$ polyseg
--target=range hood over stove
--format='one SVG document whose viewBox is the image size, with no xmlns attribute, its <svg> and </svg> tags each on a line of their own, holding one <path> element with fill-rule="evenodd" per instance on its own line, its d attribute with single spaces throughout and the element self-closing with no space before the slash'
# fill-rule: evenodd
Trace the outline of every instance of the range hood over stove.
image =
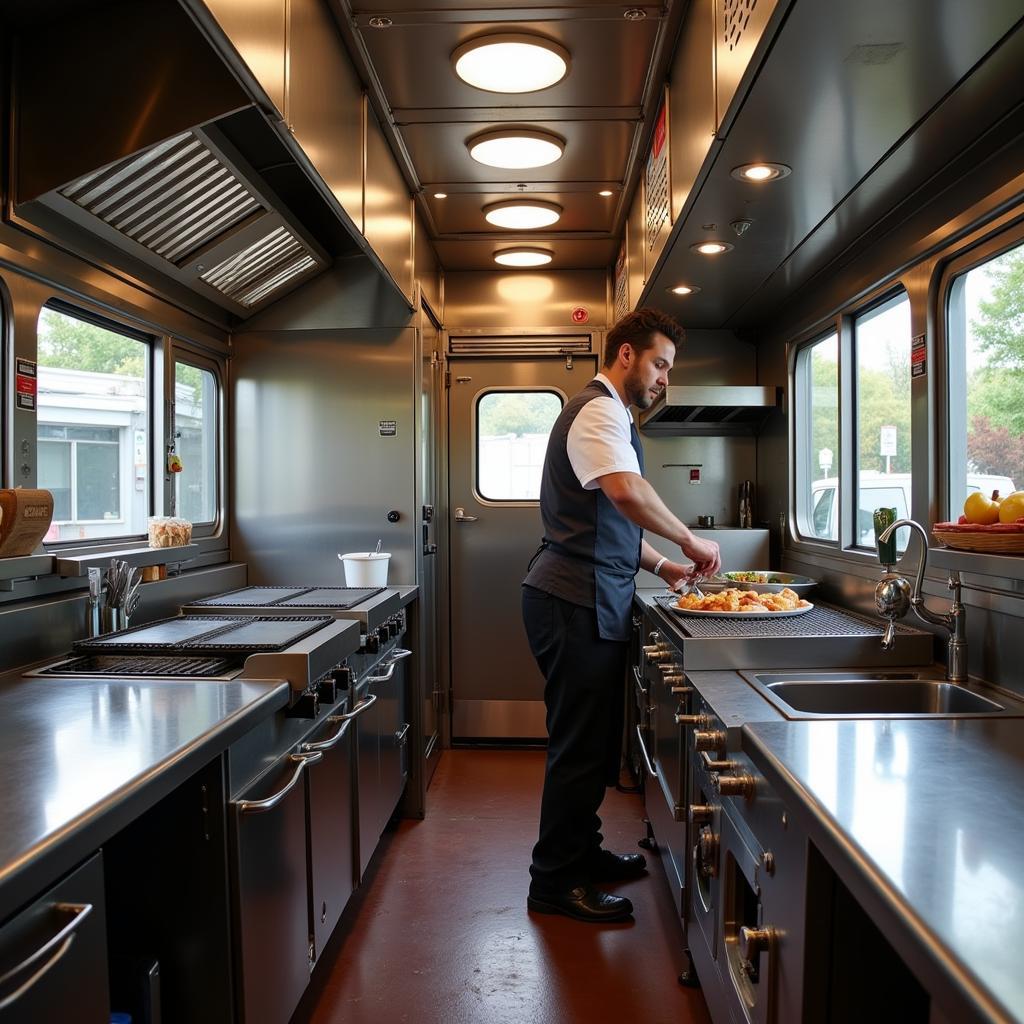
<svg viewBox="0 0 1024 1024">
<path fill-rule="evenodd" d="M 781 406 L 781 389 L 776 387 L 717 385 L 700 385 L 680 386 L 670 385 L 662 398 L 640 416 L 639 429 L 650 435 L 667 436 L 750 436 L 758 432 L 771 412 Z"/>
</svg>

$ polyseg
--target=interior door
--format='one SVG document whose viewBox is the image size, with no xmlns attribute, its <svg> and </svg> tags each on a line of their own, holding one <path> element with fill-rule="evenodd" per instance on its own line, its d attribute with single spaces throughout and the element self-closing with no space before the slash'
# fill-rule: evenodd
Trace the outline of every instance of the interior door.
<svg viewBox="0 0 1024 1024">
<path fill-rule="evenodd" d="M 451 358 L 448 412 L 449 463 L 451 675 L 453 739 L 545 738 L 542 677 L 529 650 L 521 619 L 521 582 L 542 535 L 538 501 L 540 476 L 549 428 L 567 399 L 584 387 L 597 370 L 595 356 L 542 356 Z"/>
</svg>

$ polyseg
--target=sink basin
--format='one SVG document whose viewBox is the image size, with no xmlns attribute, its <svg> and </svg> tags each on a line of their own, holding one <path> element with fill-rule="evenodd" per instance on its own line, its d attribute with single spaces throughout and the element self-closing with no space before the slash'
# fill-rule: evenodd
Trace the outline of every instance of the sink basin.
<svg viewBox="0 0 1024 1024">
<path fill-rule="evenodd" d="M 884 676 L 847 673 L 785 674 L 757 674 L 747 680 L 788 718 L 911 717 L 1024 716 L 1024 708 L 1012 709 L 963 686 L 940 679 L 908 674 Z"/>
</svg>

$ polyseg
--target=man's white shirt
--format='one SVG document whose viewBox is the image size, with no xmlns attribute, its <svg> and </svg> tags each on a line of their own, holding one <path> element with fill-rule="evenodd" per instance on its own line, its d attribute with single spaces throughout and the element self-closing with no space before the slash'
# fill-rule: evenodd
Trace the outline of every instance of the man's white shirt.
<svg viewBox="0 0 1024 1024">
<path fill-rule="evenodd" d="M 598 489 L 598 477 L 615 472 L 629 472 L 640 475 L 639 463 L 631 442 L 632 415 L 628 408 L 624 406 L 606 375 L 599 373 L 594 377 L 609 391 L 608 395 L 592 399 L 577 414 L 567 435 L 567 454 L 575 474 L 585 489 Z"/>
</svg>

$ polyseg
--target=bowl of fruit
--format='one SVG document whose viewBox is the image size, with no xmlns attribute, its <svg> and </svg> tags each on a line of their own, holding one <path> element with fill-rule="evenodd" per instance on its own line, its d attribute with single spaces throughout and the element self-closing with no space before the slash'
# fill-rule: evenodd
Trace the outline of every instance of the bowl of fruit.
<svg viewBox="0 0 1024 1024">
<path fill-rule="evenodd" d="M 956 522 L 937 523 L 932 528 L 933 535 L 948 547 L 961 550 L 1006 554 L 1024 554 L 1024 490 L 1017 490 L 1003 497 L 995 490 L 990 497 L 981 492 L 972 493 L 966 499 L 963 513 Z"/>
</svg>

